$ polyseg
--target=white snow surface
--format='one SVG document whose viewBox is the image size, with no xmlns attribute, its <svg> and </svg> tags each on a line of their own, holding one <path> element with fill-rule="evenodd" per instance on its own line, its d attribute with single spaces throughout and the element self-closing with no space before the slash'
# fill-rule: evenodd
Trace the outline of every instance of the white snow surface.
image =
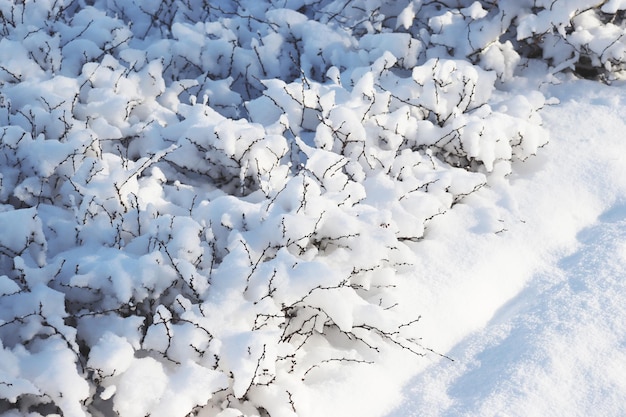
<svg viewBox="0 0 626 417">
<path fill-rule="evenodd" d="M 399 417 L 424 416 L 626 416 L 626 196 L 626 85 L 606 86 L 583 80 L 566 80 L 547 89 L 547 94 L 558 98 L 561 103 L 541 110 L 545 128 L 550 132 L 550 143 L 536 159 L 516 167 L 508 184 L 501 183 L 475 194 L 471 201 L 440 217 L 424 240 L 416 245 L 418 261 L 414 276 L 401 283 L 406 303 L 423 313 L 421 328 L 424 343 L 453 360 L 431 355 L 428 359 L 392 356 L 376 370 L 356 372 L 340 383 L 324 383 L 310 415 L 345 415 Z M 502 232 L 492 234 L 491 211 L 496 209 Z"/>
<path fill-rule="evenodd" d="M 461 1 L 206 0 L 75 0 L 0 3 L 0 416 L 185 417 L 626 416 L 626 284 L 622 284 L 626 262 L 626 2 L 581 0 Z"/>
</svg>

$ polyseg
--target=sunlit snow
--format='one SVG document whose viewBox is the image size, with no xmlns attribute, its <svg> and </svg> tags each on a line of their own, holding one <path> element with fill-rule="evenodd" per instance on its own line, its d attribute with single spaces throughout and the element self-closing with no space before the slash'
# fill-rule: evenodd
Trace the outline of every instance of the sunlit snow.
<svg viewBox="0 0 626 417">
<path fill-rule="evenodd" d="M 626 286 L 622 283 L 626 267 L 626 89 L 626 2 L 581 0 L 485 1 L 259 0 L 0 1 L 0 416 L 132 417 L 505 416 L 626 416 Z"/>
</svg>

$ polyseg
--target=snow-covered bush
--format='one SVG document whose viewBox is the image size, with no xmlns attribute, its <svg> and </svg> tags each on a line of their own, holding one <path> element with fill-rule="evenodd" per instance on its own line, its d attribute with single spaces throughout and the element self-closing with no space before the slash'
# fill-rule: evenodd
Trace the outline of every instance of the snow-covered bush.
<svg viewBox="0 0 626 417">
<path fill-rule="evenodd" d="M 398 276 L 412 267 L 414 243 L 424 238 L 429 222 L 486 184 L 489 177 L 509 174 L 513 162 L 531 157 L 547 140 L 537 112 L 544 103 L 540 93 L 515 94 L 498 88 L 512 78 L 523 51 L 515 51 L 527 37 L 510 38 L 512 28 L 544 6 L 521 6 L 511 15 L 512 3 L 475 2 L 258 0 L 224 1 L 0 1 L 0 330 L 0 411 L 6 414 L 158 416 L 298 415 L 299 404 L 306 403 L 307 385 L 330 375 L 337 366 L 373 362 L 385 349 L 406 349 L 419 355 L 431 352 L 420 344 L 414 320 L 395 313 L 394 287 Z"/>
<path fill-rule="evenodd" d="M 599 76 L 608 77 L 623 76 L 623 72 L 626 68 L 626 44 L 623 39 L 626 33 L 626 26 L 623 20 L 626 3 L 618 0 L 599 1 L 581 0 L 558 0 L 556 1 L 529 1 L 522 5 L 515 1 L 499 2 L 495 19 L 511 22 L 507 35 L 515 38 L 518 43 L 517 48 L 522 55 L 533 57 L 541 57 L 557 70 L 569 68 L 586 77 Z"/>
<path fill-rule="evenodd" d="M 624 18 L 626 3 L 619 0 L 524 0 L 478 1 L 470 0 L 439 1 L 435 2 L 416 0 L 408 2 L 396 19 L 390 19 L 389 24 L 405 30 L 426 46 L 425 55 L 439 57 L 447 55 L 458 58 L 469 59 L 487 69 L 494 70 L 504 79 L 510 79 L 521 58 L 539 58 L 552 67 L 554 72 L 570 69 L 584 77 L 621 78 L 626 67 L 626 25 Z"/>
</svg>

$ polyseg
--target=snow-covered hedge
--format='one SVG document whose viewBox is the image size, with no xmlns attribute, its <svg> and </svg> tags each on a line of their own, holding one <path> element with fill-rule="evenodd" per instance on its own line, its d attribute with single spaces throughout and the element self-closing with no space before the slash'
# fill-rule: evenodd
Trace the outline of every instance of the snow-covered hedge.
<svg viewBox="0 0 626 417">
<path fill-rule="evenodd" d="M 414 243 L 423 238 L 429 221 L 488 183 L 488 177 L 508 175 L 513 161 L 531 157 L 547 140 L 537 112 L 545 101 L 540 93 L 514 94 L 503 90 L 522 58 L 541 52 L 552 64 L 564 68 L 586 59 L 611 71 L 622 69 L 621 2 L 611 1 L 598 6 L 581 1 L 521 2 L 244 0 L 238 1 L 14 1 L 0 0 L 0 351 L 0 411 L 7 415 L 61 415 L 180 416 L 297 415 L 299 404 L 306 404 L 307 384 L 325 377 L 340 365 L 374 362 L 381 351 L 394 347 L 425 355 L 412 319 L 395 313 L 394 286 L 398 275 L 412 266 Z"/>
</svg>

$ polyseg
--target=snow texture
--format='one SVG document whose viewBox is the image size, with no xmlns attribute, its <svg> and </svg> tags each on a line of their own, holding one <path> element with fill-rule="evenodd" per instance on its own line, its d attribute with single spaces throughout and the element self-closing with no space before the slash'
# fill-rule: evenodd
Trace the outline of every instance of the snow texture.
<svg viewBox="0 0 626 417">
<path fill-rule="evenodd" d="M 614 156 L 623 153 L 624 105 L 626 98 L 623 86 L 601 88 L 580 80 L 570 80 L 549 88 L 549 92 L 560 99 L 561 104 L 543 111 L 545 125 L 552 133 L 551 146 L 545 149 L 545 160 L 539 170 L 521 173 L 509 189 L 525 222 L 507 225 L 509 230 L 498 237 L 498 248 L 488 260 L 475 261 L 462 272 L 453 267 L 444 273 L 451 283 L 429 293 L 431 312 L 439 311 L 439 320 L 423 324 L 431 340 L 455 359 L 454 363 L 443 361 L 416 365 L 413 379 L 406 384 L 404 400 L 388 403 L 393 412 L 383 410 L 373 415 L 398 416 L 510 416 L 584 415 L 621 416 L 625 411 L 626 380 L 623 375 L 625 328 L 624 247 L 626 186 L 623 160 Z M 451 249 L 481 252 L 495 246 L 469 221 L 461 234 L 442 223 L 441 243 L 432 246 L 443 256 Z M 472 285 L 476 303 L 467 300 L 456 306 L 448 300 L 461 291 L 453 289 L 467 282 L 488 284 L 487 288 Z M 426 253 L 423 263 L 425 271 L 441 269 L 443 263 Z M 580 114 L 586 114 L 594 123 L 581 130 Z M 480 220 L 481 212 L 468 207 L 468 212 Z M 436 328 L 443 325 L 449 329 L 445 334 Z M 420 288 L 409 282 L 407 288 Z"/>
<path fill-rule="evenodd" d="M 541 117 L 555 101 L 546 85 L 557 82 L 562 71 L 608 83 L 619 83 L 624 69 L 624 3 L 559 0 L 547 2 L 313 0 L 241 1 L 166 0 L 161 2 L 96 0 L 0 2 L 0 411 L 1 415 L 128 416 L 315 416 L 325 389 L 336 387 L 346 369 L 356 375 L 393 357 L 448 360 L 449 344 L 423 340 L 429 329 L 420 317 L 430 313 L 427 299 L 406 297 L 405 284 L 414 280 L 442 226 L 478 209 L 476 230 L 495 238 L 510 228 L 506 219 L 523 217 L 509 191 L 510 179 L 535 170 L 549 136 Z M 488 316 L 499 303 L 498 287 L 514 293 L 517 286 L 490 287 L 488 281 L 475 283 L 491 293 L 480 314 Z M 355 414 L 337 411 L 349 402 L 332 401 L 336 408 L 318 415 Z M 436 270 L 427 292 L 444 287 Z M 459 252 L 447 254 L 446 262 L 464 257 Z M 447 302 L 462 301 L 461 293 L 452 293 Z M 452 327 L 449 338 L 462 334 Z M 527 310 L 531 319 L 541 312 Z"/>
</svg>

